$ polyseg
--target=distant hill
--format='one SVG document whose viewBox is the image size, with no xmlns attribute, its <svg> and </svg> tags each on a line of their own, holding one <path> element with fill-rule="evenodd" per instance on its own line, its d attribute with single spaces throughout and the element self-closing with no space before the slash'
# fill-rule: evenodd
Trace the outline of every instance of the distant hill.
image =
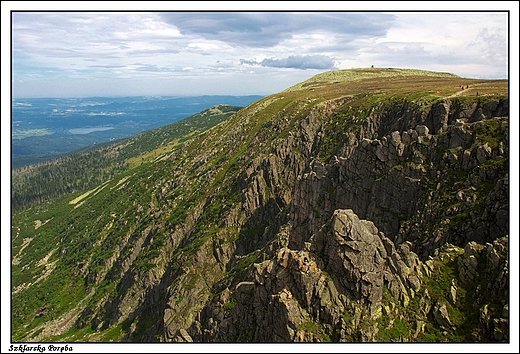
<svg viewBox="0 0 520 354">
<path fill-rule="evenodd" d="M 253 96 L 199 96 L 177 97 L 113 97 L 12 99 L 12 138 L 11 142 L 12 166 L 17 167 L 41 162 L 85 148 L 89 148 L 102 143 L 115 141 L 178 121 L 218 104 L 224 104 L 234 106 L 246 106 L 264 96 L 251 95 Z"/>
<path fill-rule="evenodd" d="M 413 69 L 385 68 L 362 68 L 324 72 L 284 90 L 285 92 L 294 91 L 305 89 L 312 89 L 333 84 L 346 83 L 353 83 L 370 79 L 383 80 L 390 79 L 411 78 L 412 81 L 415 78 L 421 78 L 420 80 L 430 77 L 437 78 L 459 78 L 458 76 L 450 73 L 444 73 Z"/>
<path fill-rule="evenodd" d="M 279 342 L 509 342 L 509 102 L 507 81 L 462 78 L 451 74 L 401 69 L 367 68 L 323 73 L 277 94 L 265 97 L 239 110 L 220 106 L 203 112 L 194 118 L 80 155 L 59 174 L 52 169 L 33 168 L 13 174 L 14 189 L 28 198 L 12 216 L 12 339 L 21 342 Z M 37 184 L 49 180 L 60 181 L 40 191 Z M 45 198 L 29 200 L 28 189 L 33 197 L 44 191 Z"/>
</svg>

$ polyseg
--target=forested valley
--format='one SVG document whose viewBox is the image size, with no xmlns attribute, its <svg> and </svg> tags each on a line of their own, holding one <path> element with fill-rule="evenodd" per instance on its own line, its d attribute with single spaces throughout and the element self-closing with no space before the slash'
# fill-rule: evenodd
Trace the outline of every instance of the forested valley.
<svg viewBox="0 0 520 354">
<path fill-rule="evenodd" d="M 181 144 L 184 140 L 208 129 L 226 119 L 241 108 L 237 106 L 218 105 L 182 120 L 157 129 L 150 130 L 133 137 L 113 142 L 101 144 L 93 148 L 86 149 L 44 162 L 12 169 L 12 207 L 14 212 L 65 194 L 82 190 L 86 190 L 106 181 L 116 174 L 144 161 L 154 158 L 154 154 L 147 154 L 161 147 L 166 148 L 176 144 Z"/>
</svg>

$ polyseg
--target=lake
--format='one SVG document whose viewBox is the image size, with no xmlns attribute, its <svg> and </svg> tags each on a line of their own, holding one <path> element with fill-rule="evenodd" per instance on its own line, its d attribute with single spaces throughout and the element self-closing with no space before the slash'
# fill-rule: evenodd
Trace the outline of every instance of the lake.
<svg viewBox="0 0 520 354">
<path fill-rule="evenodd" d="M 90 127 L 86 128 L 76 128 L 67 130 L 70 132 L 70 133 L 75 135 L 80 134 L 87 134 L 98 131 L 104 131 L 114 129 L 114 127 Z"/>
</svg>

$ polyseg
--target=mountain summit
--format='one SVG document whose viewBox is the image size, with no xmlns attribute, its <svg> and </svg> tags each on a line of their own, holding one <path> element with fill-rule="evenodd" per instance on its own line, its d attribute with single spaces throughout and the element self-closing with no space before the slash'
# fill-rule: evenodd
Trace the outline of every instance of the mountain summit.
<svg viewBox="0 0 520 354">
<path fill-rule="evenodd" d="M 367 68 L 323 73 L 279 93 L 257 101 L 217 123 L 173 139 L 161 128 L 150 134 L 161 137 L 161 144 L 128 158 L 117 171 L 90 187 L 15 212 L 12 219 L 12 328 L 14 341 L 111 342 L 368 342 L 500 342 L 509 340 L 508 293 L 509 177 L 508 82 L 504 80 L 480 80 L 418 70 Z M 110 147 L 113 154 L 143 142 L 136 137 Z"/>
</svg>

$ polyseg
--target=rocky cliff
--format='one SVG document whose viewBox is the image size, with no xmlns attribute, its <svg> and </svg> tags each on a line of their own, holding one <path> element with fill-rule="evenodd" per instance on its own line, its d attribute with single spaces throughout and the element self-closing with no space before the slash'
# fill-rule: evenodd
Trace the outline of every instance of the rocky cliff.
<svg viewBox="0 0 520 354">
<path fill-rule="evenodd" d="M 368 69 L 369 76 L 336 75 L 319 77 L 252 104 L 220 124 L 163 155 L 147 165 L 107 182 L 72 207 L 64 220 L 55 214 L 40 230 L 55 223 L 62 231 L 53 237 L 57 266 L 68 264 L 77 283 L 84 283 L 84 289 L 71 304 L 55 307 L 53 315 L 45 318 L 49 307 L 38 307 L 44 320 L 18 331 L 22 340 L 215 341 L 221 342 L 400 341 L 508 341 L 509 266 L 508 261 L 509 210 L 509 111 L 506 81 L 465 80 L 472 88 L 460 90 L 460 78 L 445 74 L 392 69 L 382 70 L 379 76 Z M 81 209 L 90 213 L 96 227 L 84 228 L 75 220 Z M 73 257 L 75 241 L 94 251 L 85 251 L 78 261 Z M 21 293 L 35 287 L 34 282 L 26 281 L 16 288 Z M 37 318 L 36 309 L 24 316 L 30 322 Z"/>
</svg>

